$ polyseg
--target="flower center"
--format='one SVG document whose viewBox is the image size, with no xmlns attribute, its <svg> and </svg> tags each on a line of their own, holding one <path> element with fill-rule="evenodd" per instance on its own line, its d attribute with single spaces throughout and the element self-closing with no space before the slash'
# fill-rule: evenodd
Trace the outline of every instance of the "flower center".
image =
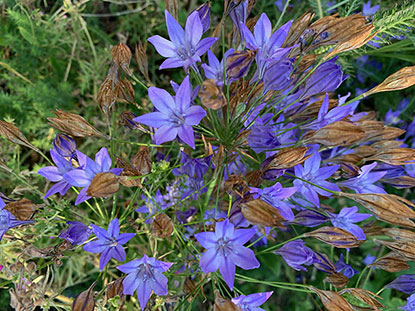
<svg viewBox="0 0 415 311">
<path fill-rule="evenodd" d="M 176 127 L 179 127 L 184 124 L 185 121 L 184 116 L 177 111 L 172 111 L 172 112 L 170 116 L 170 122 L 175 124 Z"/>
<path fill-rule="evenodd" d="M 195 50 L 193 47 L 185 46 L 179 46 L 176 51 L 179 56 L 182 60 L 186 60 L 190 58 L 194 55 Z"/>
</svg>

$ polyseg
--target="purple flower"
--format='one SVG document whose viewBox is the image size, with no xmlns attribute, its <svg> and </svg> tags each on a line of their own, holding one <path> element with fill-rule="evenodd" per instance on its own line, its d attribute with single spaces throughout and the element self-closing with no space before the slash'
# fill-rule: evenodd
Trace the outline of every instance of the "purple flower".
<svg viewBox="0 0 415 311">
<path fill-rule="evenodd" d="M 266 302 L 273 293 L 273 291 L 269 291 L 271 292 L 266 292 L 253 294 L 245 296 L 246 295 L 241 295 L 237 297 L 232 299 L 232 301 L 236 306 L 240 308 L 240 311 L 264 311 L 264 309 L 258 307 Z"/>
<path fill-rule="evenodd" d="M 247 48 L 251 50 L 258 50 L 256 57 L 257 67 L 257 77 L 260 81 L 264 76 L 265 71 L 271 61 L 277 61 L 286 56 L 292 48 L 281 48 L 282 44 L 283 44 L 291 26 L 292 21 L 287 22 L 272 34 L 272 26 L 270 21 L 266 14 L 263 12 L 254 27 L 254 31 L 253 35 L 243 22 L 240 23 Z"/>
<path fill-rule="evenodd" d="M 23 225 L 30 224 L 34 222 L 33 220 L 20 221 L 16 219 L 14 215 L 4 208 L 6 205 L 0 197 L 0 240 L 1 240 L 3 236 L 9 229 Z"/>
<path fill-rule="evenodd" d="M 105 266 L 109 261 L 112 257 L 113 258 L 120 261 L 124 261 L 126 257 L 125 251 L 122 245 L 126 244 L 129 240 L 135 236 L 135 233 L 127 233 L 119 234 L 119 222 L 117 218 L 115 218 L 109 223 L 108 230 L 105 230 L 95 225 L 91 224 L 92 229 L 94 233 L 98 239 L 90 242 L 84 245 L 83 250 L 93 253 L 101 253 L 100 260 L 100 270 L 102 271 Z"/>
<path fill-rule="evenodd" d="M 318 130 L 323 127 L 334 122 L 341 120 L 347 116 L 352 115 L 357 106 L 359 102 L 355 102 L 344 106 L 338 106 L 328 111 L 329 105 L 329 98 L 327 92 L 326 94 L 321 107 L 319 111 L 317 119 L 303 126 L 303 128 L 307 129 Z"/>
<path fill-rule="evenodd" d="M 50 152 L 52 159 L 56 166 L 49 166 L 42 168 L 38 170 L 38 174 L 44 177 L 53 182 L 58 182 L 52 186 L 45 195 L 45 199 L 54 194 L 59 192 L 61 195 L 65 195 L 71 186 L 71 185 L 68 181 L 64 179 L 64 175 L 68 172 L 72 171 L 73 169 L 72 165 L 71 165 L 70 161 L 65 158 L 53 149 L 51 149 Z"/>
<path fill-rule="evenodd" d="M 293 241 L 287 243 L 283 246 L 277 251 L 275 251 L 275 254 L 281 255 L 289 266 L 298 271 L 307 271 L 307 269 L 301 265 L 305 265 L 307 266 L 312 265 L 316 261 L 313 250 L 305 246 L 305 242 L 300 239 Z"/>
<path fill-rule="evenodd" d="M 340 191 L 337 185 L 326 181 L 339 167 L 339 165 L 328 166 L 320 168 L 321 160 L 320 153 L 316 152 L 309 158 L 304 162 L 304 167 L 300 164 L 296 165 L 294 168 L 296 176 L 320 186 L 333 191 Z M 308 183 L 298 179 L 294 179 L 294 185 L 302 195 L 302 197 L 314 204 L 315 206 L 319 207 L 319 199 L 318 194 L 325 196 L 331 196 L 331 193 L 327 191 L 321 189 Z"/>
<path fill-rule="evenodd" d="M 80 187 L 84 187 L 79 193 L 75 202 L 75 206 L 76 205 L 87 200 L 91 197 L 86 194 L 88 187 L 92 181 L 95 176 L 99 173 L 107 172 L 111 172 L 118 176 L 123 169 L 117 168 L 110 169 L 112 162 L 107 150 L 104 146 L 95 156 L 95 162 L 84 154 L 77 150 L 76 152 L 78 160 L 80 167 L 77 169 L 73 169 L 70 171 L 66 172 L 63 176 L 66 182 L 73 186 Z"/>
<path fill-rule="evenodd" d="M 371 0 L 367 1 L 369 2 L 363 3 L 362 15 L 365 16 L 369 16 L 374 14 L 379 10 L 380 6 L 381 5 L 373 5 L 375 6 L 371 7 Z"/>
<path fill-rule="evenodd" d="M 193 126 L 198 124 L 205 117 L 206 113 L 202 107 L 198 106 L 190 106 L 191 102 L 191 87 L 188 75 L 183 81 L 178 90 L 174 99 L 166 90 L 153 87 L 149 87 L 148 94 L 150 99 L 158 111 L 149 113 L 135 118 L 134 121 L 153 127 L 158 128 L 155 134 L 155 141 L 158 145 L 168 141 L 172 141 L 178 136 L 184 142 L 194 149 L 195 148 Z"/>
<path fill-rule="evenodd" d="M 271 90 L 278 91 L 286 89 L 290 85 L 291 81 L 291 74 L 293 70 L 293 64 L 292 60 L 288 59 L 283 59 L 276 62 L 271 62 L 268 67 L 264 74 L 263 81 L 264 79 L 264 88 L 263 92 L 264 94 Z"/>
<path fill-rule="evenodd" d="M 358 226 L 353 223 L 362 221 L 372 216 L 371 214 L 358 213 L 358 208 L 355 206 L 348 208 L 344 208 L 337 214 L 329 213 L 331 217 L 330 216 L 331 223 L 332 221 L 333 226 L 343 229 L 352 234 L 358 238 L 358 240 L 365 240 L 366 238 L 364 233 L 362 229 Z"/>
<path fill-rule="evenodd" d="M 262 189 L 253 187 L 249 188 L 251 193 L 255 193 L 254 198 L 256 199 L 260 197 L 261 199 L 277 209 L 280 213 L 283 218 L 289 221 L 294 220 L 294 215 L 292 211 L 292 205 L 285 201 L 288 198 L 298 190 L 294 187 L 283 188 L 281 184 L 278 182 L 270 187 Z"/>
<path fill-rule="evenodd" d="M 246 0 L 240 2 L 240 4 L 233 8 L 229 13 L 229 15 L 232 21 L 236 27 L 239 33 L 241 38 L 243 38 L 243 34 L 241 26 L 241 24 L 245 24 L 247 19 L 248 13 L 247 11 L 248 1 Z M 236 39 L 235 37 L 234 40 Z"/>
<path fill-rule="evenodd" d="M 385 116 L 385 124 L 391 125 L 395 125 L 399 124 L 403 122 L 400 118 L 400 117 L 402 114 L 406 109 L 409 104 L 409 99 L 404 98 L 399 104 L 395 111 L 394 111 L 391 109 L 389 109 Z"/>
<path fill-rule="evenodd" d="M 374 263 L 376 259 L 376 256 L 372 256 L 369 254 L 363 259 L 363 263 L 366 265 L 369 265 Z"/>
<path fill-rule="evenodd" d="M 183 67 L 186 69 L 190 66 L 195 66 L 196 62 L 201 62 L 200 56 L 204 54 L 217 39 L 218 38 L 207 38 L 201 39 L 203 32 L 203 26 L 198 12 L 196 11 L 189 15 L 186 22 L 185 31 L 180 25 L 170 14 L 166 9 L 165 12 L 166 23 L 170 41 L 158 35 L 150 37 L 148 40 L 156 49 L 159 54 L 167 58 L 161 65 L 160 69 Z"/>
<path fill-rule="evenodd" d="M 341 254 L 338 262 L 335 263 L 335 267 L 338 273 L 341 273 L 348 278 L 350 278 L 354 275 L 359 273 L 359 271 L 355 270 L 349 265 L 344 262 L 344 259 L 343 254 Z"/>
<path fill-rule="evenodd" d="M 69 242 L 73 245 L 79 245 L 83 243 L 88 240 L 91 233 L 92 233 L 92 229 L 80 222 L 76 221 L 69 221 L 66 223 L 70 225 L 69 229 L 64 230 L 59 234 L 59 238 L 63 239 Z"/>
<path fill-rule="evenodd" d="M 211 79 L 215 80 L 216 84 L 219 86 L 223 86 L 225 82 L 223 81 L 226 81 L 226 85 L 227 84 L 232 81 L 227 81 L 229 80 L 225 78 L 226 71 L 225 74 L 223 70 L 224 68 L 224 61 L 226 64 L 226 58 L 235 51 L 232 48 L 227 51 L 226 51 L 224 55 L 224 59 L 220 62 L 214 54 L 214 53 L 209 50 L 208 51 L 208 55 L 209 65 L 205 64 L 201 65 L 204 70 L 205 75 L 207 79 Z"/>
<path fill-rule="evenodd" d="M 76 146 L 76 142 L 70 136 L 61 133 L 57 134 L 53 142 L 53 149 L 63 157 L 71 157 L 75 154 Z"/>
<path fill-rule="evenodd" d="M 168 200 L 170 196 L 166 195 L 162 195 L 159 189 L 158 188 L 154 197 L 150 198 L 146 196 L 143 196 L 144 201 L 145 199 L 145 204 L 135 210 L 137 212 L 141 213 L 145 213 L 149 214 L 146 217 L 146 218 L 150 216 L 155 214 L 157 212 L 162 211 L 168 208 L 173 204 L 176 203 L 172 200 Z M 150 224 L 152 220 L 154 219 L 150 218 L 145 221 L 145 223 Z"/>
<path fill-rule="evenodd" d="M 337 89 L 341 84 L 348 76 L 344 76 L 340 66 L 336 64 L 337 57 L 330 60 L 325 62 L 316 68 L 316 69 L 306 81 L 304 91 L 301 98 L 306 98 L 313 95 L 323 92 L 331 92 Z"/>
<path fill-rule="evenodd" d="M 290 224 L 295 224 L 308 227 L 313 227 L 318 226 L 328 221 L 329 218 L 323 214 L 319 212 L 312 210 L 303 210 L 301 211 L 295 215 L 295 219 L 292 221 L 290 221 Z"/>
<path fill-rule="evenodd" d="M 400 309 L 402 309 L 406 311 L 414 311 L 415 309 L 415 294 L 413 294 L 407 298 L 407 304 Z"/>
<path fill-rule="evenodd" d="M 173 263 L 159 261 L 154 258 L 149 258 L 146 254 L 140 259 L 136 259 L 117 267 L 118 270 L 128 274 L 123 281 L 123 293 L 126 295 L 133 295 L 135 290 L 137 292 L 137 296 L 142 310 L 144 310 L 153 291 L 157 295 L 167 295 L 168 293 L 167 287 L 168 279 L 162 273 L 168 270 Z"/>
<path fill-rule="evenodd" d="M 208 1 L 201 5 L 195 10 L 199 15 L 199 17 L 203 27 L 203 33 L 204 33 L 209 29 L 210 25 L 210 2 Z"/>
<path fill-rule="evenodd" d="M 394 281 L 386 285 L 385 288 L 392 288 L 403 292 L 407 294 L 411 294 L 415 292 L 415 274 L 405 274 L 407 275 L 402 275 L 397 277 Z"/>
<path fill-rule="evenodd" d="M 181 159 L 180 163 L 182 164 L 181 167 L 172 169 L 172 173 L 176 176 L 180 176 L 185 174 L 191 177 L 203 178 L 203 177 L 209 168 L 210 161 L 212 156 L 208 156 L 203 158 L 193 158 L 185 153 L 181 151 Z"/>
<path fill-rule="evenodd" d="M 362 166 L 360 174 L 356 177 L 348 179 L 344 181 L 339 182 L 338 185 L 354 190 L 357 193 L 386 193 L 382 187 L 374 185 L 374 183 L 386 175 L 386 171 L 382 171 L 370 172 L 377 166 L 377 162 L 372 162 L 374 163 L 368 165 Z"/>
<path fill-rule="evenodd" d="M 219 270 L 226 283 L 232 291 L 233 287 L 235 275 L 235 266 L 238 266 L 245 270 L 248 270 L 258 268 L 260 264 L 256 258 L 253 251 L 242 245 L 250 240 L 255 233 L 254 229 L 235 229 L 234 225 L 227 219 L 225 221 L 217 222 L 215 226 L 215 232 L 204 232 L 196 234 L 195 237 L 197 240 L 207 251 L 202 254 L 200 261 L 200 267 L 204 273 L 213 272 Z"/>
</svg>

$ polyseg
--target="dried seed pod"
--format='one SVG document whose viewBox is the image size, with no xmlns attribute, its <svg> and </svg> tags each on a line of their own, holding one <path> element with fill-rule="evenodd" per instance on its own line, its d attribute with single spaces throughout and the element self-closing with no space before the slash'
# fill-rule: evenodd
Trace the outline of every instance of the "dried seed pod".
<svg viewBox="0 0 415 311">
<path fill-rule="evenodd" d="M 149 148 L 146 146 L 140 146 L 138 153 L 132 158 L 132 163 L 134 167 L 138 169 L 138 171 L 142 174 L 147 174 L 151 172 L 152 168 L 152 163 Z"/>
<path fill-rule="evenodd" d="M 319 130 L 315 132 L 304 140 L 304 143 L 318 143 L 327 146 L 345 146 L 350 145 L 360 140 L 365 136 L 365 131 L 358 126 L 350 122 L 342 121 L 338 121 L 329 124 L 325 126 Z"/>
<path fill-rule="evenodd" d="M 177 20 L 178 20 L 178 15 L 179 5 L 178 0 L 164 0 L 165 7 L 168 12 Z"/>
<path fill-rule="evenodd" d="M 11 123 L 4 121 L 0 120 L 0 135 L 4 136 L 7 139 L 11 142 L 17 144 L 27 147 L 39 153 L 39 149 L 30 143 L 20 130 L 14 125 Z"/>
<path fill-rule="evenodd" d="M 22 199 L 17 201 L 9 202 L 5 207 L 6 211 L 7 210 L 17 218 L 15 219 L 22 220 L 27 220 L 31 218 L 33 214 L 38 208 L 39 206 L 35 204 L 31 201 L 25 198 Z"/>
<path fill-rule="evenodd" d="M 226 59 L 226 74 L 228 78 L 235 79 L 239 79 L 245 76 L 248 72 L 255 58 L 257 51 L 247 50 L 242 51 L 236 51 L 230 54 Z"/>
<path fill-rule="evenodd" d="M 118 177 L 114 173 L 108 172 L 98 173 L 92 180 L 87 190 L 87 195 L 94 197 L 107 197 L 115 193 L 119 190 L 119 184 Z"/>
<path fill-rule="evenodd" d="M 319 260 L 318 262 L 313 262 L 313 266 L 317 268 L 319 270 L 324 272 L 328 274 L 334 274 L 338 271 L 337 270 L 334 265 L 330 260 L 327 255 L 315 251 L 314 254 L 315 254 L 315 258 Z"/>
<path fill-rule="evenodd" d="M 115 158 L 115 159 L 117 167 L 122 168 L 121 176 L 118 177 L 119 181 L 123 186 L 128 187 L 142 187 L 141 180 L 142 179 L 138 178 L 132 179 L 128 177 L 133 177 L 140 176 L 141 172 L 137 169 L 131 165 L 129 163 L 118 157 Z"/>
<path fill-rule="evenodd" d="M 130 73 L 130 71 L 129 66 L 132 55 L 130 48 L 125 44 L 123 43 L 119 43 L 121 44 L 115 45 L 112 49 L 112 58 L 116 65 L 124 70 L 125 72 Z"/>
<path fill-rule="evenodd" d="M 382 150 L 376 154 L 370 157 L 364 159 L 365 162 L 372 161 L 378 161 L 393 165 L 400 165 L 415 164 L 415 149 L 407 148 L 391 148 L 393 149 Z"/>
<path fill-rule="evenodd" d="M 126 78 L 123 79 L 119 81 L 121 82 L 116 86 L 115 93 L 118 99 L 118 100 L 122 101 L 123 100 L 129 103 L 134 104 L 135 104 L 135 102 L 134 95 L 135 97 L 134 89 L 130 81 Z"/>
<path fill-rule="evenodd" d="M 310 289 L 318 295 L 323 305 L 330 311 L 351 311 L 355 310 L 353 308 L 346 299 L 338 294 L 338 293 L 330 291 L 326 291 L 320 290 L 311 286 L 310 285 Z"/>
<path fill-rule="evenodd" d="M 340 248 L 348 248 L 357 247 L 361 245 L 364 241 L 359 240 L 352 234 L 342 229 L 337 227 L 332 227 L 326 226 L 317 229 L 311 232 L 304 233 L 304 236 L 309 237 L 313 237 L 321 241 L 329 244 L 335 247 Z"/>
<path fill-rule="evenodd" d="M 139 69 L 148 83 L 152 83 L 151 82 L 148 72 L 148 59 L 146 51 L 147 45 L 147 41 L 145 41 L 144 46 L 141 41 L 140 39 L 137 46 L 136 44 L 135 54 L 135 58 Z"/>
<path fill-rule="evenodd" d="M 410 268 L 409 264 L 407 263 L 407 259 L 406 259 L 398 253 L 397 253 L 392 252 L 380 258 L 379 258 L 369 266 L 372 267 L 381 269 L 392 273 L 406 270 Z"/>
<path fill-rule="evenodd" d="M 215 289 L 215 298 L 214 311 L 240 311 L 241 309 L 234 304 L 231 300 L 227 299 L 224 298 L 220 295 L 219 290 Z"/>
<path fill-rule="evenodd" d="M 170 217 L 167 215 L 163 213 L 161 213 L 156 216 L 153 221 L 151 227 L 152 231 L 157 237 L 161 238 L 165 238 L 169 236 L 173 233 L 174 229 L 174 227 Z"/>
<path fill-rule="evenodd" d="M 381 92 L 394 91 L 404 89 L 409 87 L 415 84 L 415 66 L 411 66 L 409 67 L 405 67 L 394 73 L 385 79 L 382 83 L 366 92 L 361 95 L 365 97 L 373 94 Z"/>
<path fill-rule="evenodd" d="M 340 288 L 346 286 L 349 280 L 344 274 L 340 273 L 332 273 L 334 274 L 329 274 L 324 280 L 330 284 L 337 288 Z"/>
<path fill-rule="evenodd" d="M 250 201 L 240 204 L 241 211 L 246 220 L 250 223 L 254 225 L 268 226 L 269 227 L 282 226 L 282 222 L 285 222 L 285 220 L 280 214 L 278 210 L 264 201 L 258 199 Z"/>
<path fill-rule="evenodd" d="M 381 240 L 374 239 L 374 241 L 380 244 L 385 246 L 394 252 L 398 253 L 400 255 L 404 258 L 408 260 L 415 260 L 415 241 L 412 242 L 408 241 L 393 241 L 393 242 Z"/>
<path fill-rule="evenodd" d="M 107 77 L 101 85 L 99 91 L 97 95 L 97 102 L 101 110 L 104 114 L 108 116 L 112 107 L 117 99 L 117 95 L 115 91 L 116 86 L 113 82 L 112 80 Z"/>
<path fill-rule="evenodd" d="M 308 27 L 314 17 L 315 13 L 307 12 L 301 16 L 294 21 L 291 26 L 283 44 L 282 47 L 289 47 L 297 43 L 300 37 Z M 290 58 L 291 57 L 295 56 L 290 54 Z"/>
<path fill-rule="evenodd" d="M 74 300 L 72 304 L 71 310 L 74 311 L 94 311 L 95 307 L 94 295 L 94 291 L 93 290 L 96 284 L 96 282 L 94 282 L 90 287 L 89 289 L 80 293 Z"/>
<path fill-rule="evenodd" d="M 223 93 L 222 89 L 216 85 L 216 82 L 212 79 L 208 79 L 203 82 L 201 87 L 199 91 L 199 96 L 201 100 L 203 105 L 207 108 L 215 110 L 217 110 L 221 108 L 225 105 L 226 105 L 225 95 Z"/>
<path fill-rule="evenodd" d="M 367 290 L 358 288 L 345 288 L 338 293 L 340 294 L 347 293 L 353 296 L 363 302 L 373 307 L 374 309 L 372 310 L 381 310 L 378 308 L 385 308 L 385 306 L 378 301 L 375 297 L 379 299 L 383 299 L 383 298 Z"/>
<path fill-rule="evenodd" d="M 96 136 L 109 140 L 110 138 L 109 136 L 105 135 L 100 132 L 94 127 L 87 122 L 84 118 L 76 114 L 63 111 L 63 110 L 58 109 L 54 112 L 57 118 L 48 118 L 51 126 L 69 135 L 77 137 Z"/>
<path fill-rule="evenodd" d="M 415 232 L 413 232 L 409 230 L 397 228 L 384 228 L 380 231 L 384 234 L 394 239 L 394 240 L 414 242 L 415 240 Z"/>
<path fill-rule="evenodd" d="M 407 227 L 414 227 L 415 223 L 409 219 L 411 218 L 415 218 L 415 212 L 408 206 L 415 207 L 415 204 L 399 196 L 390 194 L 378 194 L 364 193 L 366 194 L 347 193 L 341 192 L 339 195 L 350 199 L 362 205 L 370 211 L 377 218 L 391 224 Z"/>
<path fill-rule="evenodd" d="M 126 277 L 121 277 L 112 282 L 108 284 L 107 283 L 105 294 L 106 292 L 106 298 L 109 299 L 118 296 L 121 298 L 121 302 L 120 309 L 121 310 L 125 302 L 125 296 L 123 293 L 123 282 L 125 278 Z"/>
<path fill-rule="evenodd" d="M 275 154 L 268 158 L 261 164 L 261 168 L 264 172 L 270 170 L 276 170 L 287 169 L 293 167 L 298 164 L 301 164 L 311 156 L 305 156 L 308 149 L 307 147 L 288 147 L 282 149 Z"/>
</svg>

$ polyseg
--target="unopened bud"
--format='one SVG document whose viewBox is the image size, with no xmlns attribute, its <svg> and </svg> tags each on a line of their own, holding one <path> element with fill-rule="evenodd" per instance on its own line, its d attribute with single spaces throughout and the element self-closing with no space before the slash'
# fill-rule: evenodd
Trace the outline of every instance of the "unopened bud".
<svg viewBox="0 0 415 311">
<path fill-rule="evenodd" d="M 59 154 L 64 157 L 71 157 L 74 153 L 76 149 L 76 143 L 74 139 L 67 135 L 59 133 L 59 135 L 58 133 L 53 141 L 53 146 L 55 151 Z"/>
</svg>

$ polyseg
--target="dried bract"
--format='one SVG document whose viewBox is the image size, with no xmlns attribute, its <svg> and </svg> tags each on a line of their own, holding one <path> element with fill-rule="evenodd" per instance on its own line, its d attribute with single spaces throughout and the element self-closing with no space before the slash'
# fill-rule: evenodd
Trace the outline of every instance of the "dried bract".
<svg viewBox="0 0 415 311">
<path fill-rule="evenodd" d="M 11 123 L 4 121 L 0 120 L 0 135 L 4 136 L 7 139 L 11 142 L 17 144 L 27 147 L 37 152 L 39 151 L 39 149 L 30 143 L 20 130 L 14 125 Z"/>
<path fill-rule="evenodd" d="M 118 177 L 114 173 L 108 172 L 98 173 L 92 180 L 87 190 L 87 195 L 94 197 L 107 197 L 115 193 L 119 190 L 119 184 Z"/>
<path fill-rule="evenodd" d="M 106 135 L 105 135 L 100 132 L 94 127 L 87 122 L 84 118 L 76 114 L 63 111 L 63 110 L 58 109 L 54 112 L 57 118 L 48 118 L 51 126 L 69 135 L 77 137 L 96 136 L 106 139 L 111 139 Z"/>
<path fill-rule="evenodd" d="M 322 227 L 310 232 L 305 233 L 304 236 L 309 237 L 313 237 L 321 241 L 329 244 L 335 247 L 340 248 L 348 248 L 357 247 L 361 245 L 364 241 L 360 241 L 352 234 L 340 228 L 336 227 L 332 227 L 326 226 L 327 227 Z"/>
</svg>

